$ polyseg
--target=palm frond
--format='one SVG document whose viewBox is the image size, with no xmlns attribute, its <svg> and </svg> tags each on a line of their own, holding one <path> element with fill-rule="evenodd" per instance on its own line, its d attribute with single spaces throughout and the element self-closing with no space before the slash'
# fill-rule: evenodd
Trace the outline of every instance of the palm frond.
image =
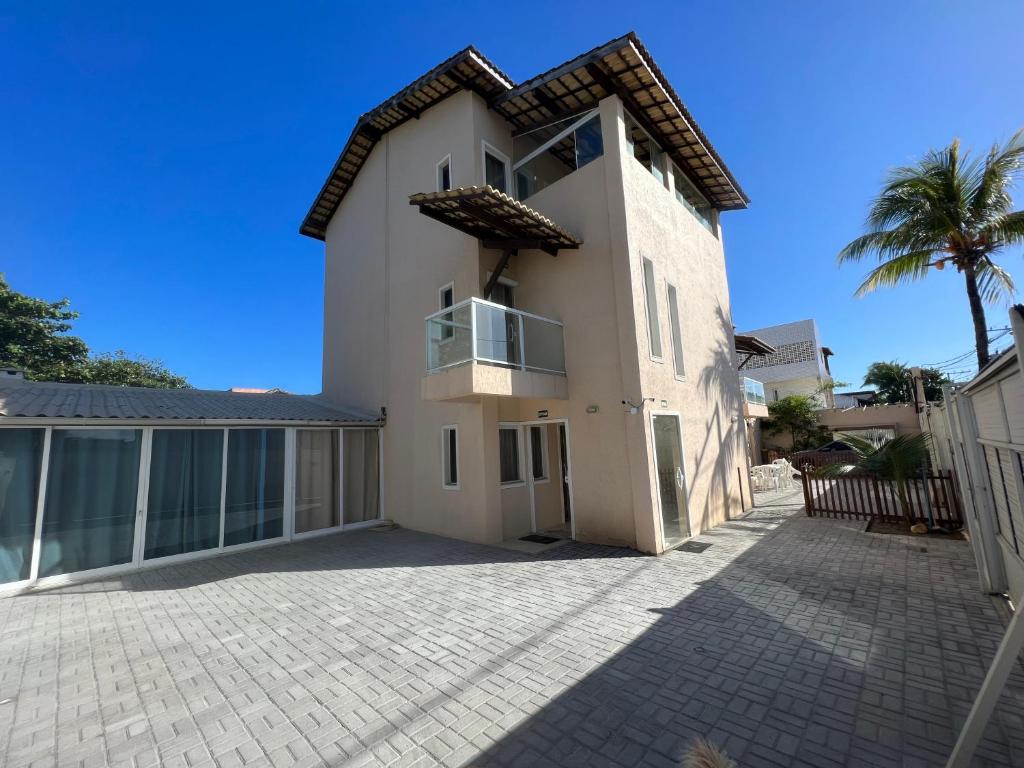
<svg viewBox="0 0 1024 768">
<path fill-rule="evenodd" d="M 980 235 L 989 241 L 992 250 L 1005 246 L 1024 245 L 1024 211 L 1017 211 L 1000 215 L 990 220 L 981 230 Z"/>
<path fill-rule="evenodd" d="M 1013 135 L 1004 146 L 994 145 L 985 159 L 983 169 L 970 193 L 972 214 L 977 221 L 984 221 L 990 218 L 993 213 L 1002 214 L 1009 210 L 1012 203 L 1009 191 L 1018 177 L 1024 172 L 1024 128 Z"/>
<path fill-rule="evenodd" d="M 1011 300 L 1016 293 L 1014 281 L 1008 273 L 986 256 L 978 262 L 976 269 L 977 281 L 979 292 L 983 300 L 989 303 L 995 303 Z"/>
<path fill-rule="evenodd" d="M 862 296 L 881 287 L 890 287 L 923 279 L 928 274 L 928 270 L 934 250 L 919 250 L 892 257 L 869 272 L 867 276 L 855 292 L 855 296 Z"/>
</svg>

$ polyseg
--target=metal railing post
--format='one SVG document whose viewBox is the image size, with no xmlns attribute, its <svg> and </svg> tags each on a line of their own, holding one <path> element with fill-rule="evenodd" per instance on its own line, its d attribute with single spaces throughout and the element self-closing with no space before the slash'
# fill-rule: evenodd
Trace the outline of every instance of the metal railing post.
<svg viewBox="0 0 1024 768">
<path fill-rule="evenodd" d="M 525 346 L 524 323 L 523 315 L 517 312 L 519 339 L 519 349 L 520 369 L 524 371 L 526 370 L 525 359 Z"/>
<path fill-rule="evenodd" d="M 477 333 L 476 312 L 476 299 L 471 299 L 469 304 L 470 316 L 471 344 L 471 349 L 472 361 L 476 362 L 478 355 Z"/>
</svg>

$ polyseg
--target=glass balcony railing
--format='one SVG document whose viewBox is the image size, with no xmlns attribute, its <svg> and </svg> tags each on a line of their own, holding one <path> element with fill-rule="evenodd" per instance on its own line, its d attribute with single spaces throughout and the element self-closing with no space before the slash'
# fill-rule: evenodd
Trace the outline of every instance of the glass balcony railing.
<svg viewBox="0 0 1024 768">
<path fill-rule="evenodd" d="M 473 361 L 480 363 L 565 375 L 563 329 L 560 322 L 473 297 L 426 317 L 426 350 L 427 372 L 434 372 Z"/>
<path fill-rule="evenodd" d="M 741 382 L 744 392 L 744 398 L 747 403 L 763 405 L 766 403 L 764 388 L 764 383 L 745 377 L 741 377 Z"/>
</svg>

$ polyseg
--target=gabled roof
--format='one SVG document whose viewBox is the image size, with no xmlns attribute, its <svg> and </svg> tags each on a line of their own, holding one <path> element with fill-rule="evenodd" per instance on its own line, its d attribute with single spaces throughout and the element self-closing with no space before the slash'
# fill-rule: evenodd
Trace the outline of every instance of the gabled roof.
<svg viewBox="0 0 1024 768">
<path fill-rule="evenodd" d="M 390 130 L 411 119 L 417 118 L 427 109 L 463 89 L 473 90 L 489 101 L 512 87 L 513 81 L 471 45 L 465 48 L 359 118 L 355 127 L 325 183 L 302 223 L 300 233 L 321 240 L 325 238 L 327 225 L 377 141 Z"/>
<path fill-rule="evenodd" d="M 376 143 L 389 130 L 421 115 L 425 110 L 462 89 L 474 91 L 521 132 L 595 107 L 599 100 L 612 93 L 619 95 L 634 118 L 653 136 L 716 208 L 727 210 L 747 207 L 749 200 L 636 35 L 631 32 L 567 62 L 518 86 L 472 46 L 465 48 L 369 112 L 360 117 L 332 171 L 302 223 L 299 233 L 323 240 L 329 222 Z"/>
<path fill-rule="evenodd" d="M 313 422 L 335 424 L 376 424 L 381 420 L 375 415 L 335 406 L 317 395 L 296 395 L 281 393 L 254 394 L 192 389 L 165 389 L 8 380 L 0 381 L 0 418 L 79 419 L 100 419 L 124 422 L 141 421 L 198 421 Z"/>
<path fill-rule="evenodd" d="M 613 93 L 619 96 L 632 116 L 639 122 L 686 173 L 716 208 L 729 210 L 747 207 L 749 200 L 635 33 L 630 32 L 569 61 L 510 90 L 494 102 L 494 108 L 520 130 L 547 123 L 595 107 L 600 100 Z"/>
<path fill-rule="evenodd" d="M 459 188 L 441 192 L 413 194 L 409 204 L 418 206 L 421 213 L 450 226 L 495 247 L 503 243 L 514 244 L 518 248 L 538 248 L 556 256 L 558 249 L 576 249 L 582 242 L 538 212 L 491 186 Z"/>
</svg>

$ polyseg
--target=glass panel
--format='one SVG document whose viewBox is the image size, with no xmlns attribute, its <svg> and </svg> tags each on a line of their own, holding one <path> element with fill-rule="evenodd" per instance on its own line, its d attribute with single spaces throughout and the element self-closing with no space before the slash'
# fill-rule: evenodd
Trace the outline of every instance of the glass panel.
<svg viewBox="0 0 1024 768">
<path fill-rule="evenodd" d="M 744 395 L 747 402 L 755 404 L 765 404 L 765 393 L 763 383 L 749 378 L 743 378 Z"/>
<path fill-rule="evenodd" d="M 445 161 L 438 167 L 438 191 L 446 191 L 451 189 L 450 161 Z"/>
<path fill-rule="evenodd" d="M 507 192 L 507 165 L 504 160 L 500 159 L 489 152 L 485 152 L 485 183 L 502 192 Z"/>
<path fill-rule="evenodd" d="M 595 115 L 579 127 L 556 141 L 559 134 L 571 128 L 581 117 L 577 116 L 514 139 L 514 156 L 516 163 L 536 152 L 543 150 L 529 161 L 517 167 L 515 172 L 517 195 L 520 200 L 525 199 L 601 156 L 604 152 L 599 116 Z"/>
<path fill-rule="evenodd" d="M 519 365 L 518 343 L 518 318 L 515 314 L 507 312 L 503 308 L 474 302 L 477 357 L 489 361 Z"/>
<path fill-rule="evenodd" d="M 714 233 L 712 222 L 711 207 L 679 168 L 673 164 L 673 176 L 676 199 L 686 207 L 708 231 Z"/>
<path fill-rule="evenodd" d="M 544 453 L 546 438 L 546 428 L 542 426 L 531 426 L 530 429 L 532 474 L 534 480 L 547 479 L 547 472 Z"/>
<path fill-rule="evenodd" d="M 379 434 L 377 430 L 354 430 L 344 430 L 344 523 L 349 524 L 379 519 Z"/>
<path fill-rule="evenodd" d="M 667 291 L 672 338 L 674 370 L 677 376 L 684 376 L 685 371 L 683 360 L 683 349 L 681 335 L 681 328 L 678 307 L 678 300 L 676 288 L 672 285 L 668 285 Z"/>
<path fill-rule="evenodd" d="M 472 305 L 467 303 L 454 308 L 451 312 L 428 319 L 426 325 L 428 354 L 427 370 L 435 370 L 451 365 L 466 362 L 472 358 L 472 334 L 471 319 Z"/>
<path fill-rule="evenodd" d="M 653 422 L 658 486 L 665 546 L 672 546 L 690 535 L 688 520 L 685 506 L 685 491 L 678 417 L 672 415 L 654 415 Z"/>
<path fill-rule="evenodd" d="M 153 441 L 150 468 L 144 559 L 150 559 L 219 547 L 222 466 L 223 460 L 223 430 L 156 429 L 153 433 Z"/>
<path fill-rule="evenodd" d="M 575 132 L 576 168 L 581 168 L 603 155 L 603 140 L 599 115 L 595 115 L 592 119 L 580 126 Z"/>
<path fill-rule="evenodd" d="M 643 272 L 645 288 L 646 307 L 651 351 L 651 355 L 657 358 L 662 356 L 661 338 L 655 287 L 654 266 L 649 259 L 643 258 Z"/>
<path fill-rule="evenodd" d="M 229 432 L 224 544 L 228 546 L 281 537 L 283 533 L 284 491 L 284 429 L 233 429 Z"/>
<path fill-rule="evenodd" d="M 521 481 L 519 460 L 518 429 L 514 428 L 499 428 L 500 479 L 502 483 Z"/>
<path fill-rule="evenodd" d="M 136 521 L 139 463 L 142 437 L 141 430 L 117 429 L 56 430 L 52 432 L 50 458 L 43 526 L 39 576 L 44 577 L 133 562 L 134 538 Z"/>
<path fill-rule="evenodd" d="M 535 370 L 560 373 L 565 373 L 564 340 L 563 329 L 561 325 L 530 316 L 523 316 L 524 351 L 526 368 Z"/>
<path fill-rule="evenodd" d="M 295 532 L 300 533 L 340 526 L 340 468 L 341 458 L 339 454 L 340 439 L 338 430 L 300 430 L 296 434 L 295 524 Z"/>
<path fill-rule="evenodd" d="M 0 429 L 0 584 L 28 579 L 30 574 L 43 445 L 45 429 L 6 429 Z"/>
</svg>

